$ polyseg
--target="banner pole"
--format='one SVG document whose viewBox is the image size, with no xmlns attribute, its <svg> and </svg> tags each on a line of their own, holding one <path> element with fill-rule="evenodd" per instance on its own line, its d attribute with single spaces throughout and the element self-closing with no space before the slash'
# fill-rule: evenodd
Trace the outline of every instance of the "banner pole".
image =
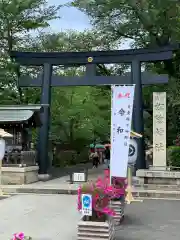
<svg viewBox="0 0 180 240">
<path fill-rule="evenodd" d="M 131 204 L 133 202 L 143 202 L 143 200 L 139 199 L 134 199 L 132 192 L 133 192 L 132 189 L 132 169 L 129 165 L 128 167 L 127 172 L 127 183 L 126 194 L 126 198 L 125 200 L 127 204 Z"/>
</svg>

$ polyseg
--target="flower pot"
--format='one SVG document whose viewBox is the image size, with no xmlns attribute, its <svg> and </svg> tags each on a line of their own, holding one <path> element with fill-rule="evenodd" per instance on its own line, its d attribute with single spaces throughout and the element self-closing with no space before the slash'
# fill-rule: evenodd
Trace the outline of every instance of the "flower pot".
<svg viewBox="0 0 180 240">
<path fill-rule="evenodd" d="M 115 229 L 114 228 L 114 222 L 110 217 L 108 221 L 103 222 L 97 221 L 98 222 L 92 221 L 84 221 L 84 218 L 83 218 L 79 221 L 78 226 L 78 235 L 77 239 L 80 240 L 100 240 L 98 239 L 105 240 L 113 240 L 114 238 Z"/>
<path fill-rule="evenodd" d="M 119 225 L 121 223 L 124 218 L 124 212 L 125 204 L 124 200 L 119 200 L 119 199 L 117 200 L 111 200 L 110 205 L 110 207 L 114 210 L 115 214 L 116 215 L 112 218 L 115 220 L 115 225 Z"/>
</svg>

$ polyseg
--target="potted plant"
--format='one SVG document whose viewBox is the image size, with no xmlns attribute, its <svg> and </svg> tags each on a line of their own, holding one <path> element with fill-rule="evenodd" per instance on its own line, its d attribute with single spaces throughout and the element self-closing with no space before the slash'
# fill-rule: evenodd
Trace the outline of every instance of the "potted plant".
<svg viewBox="0 0 180 240">
<path fill-rule="evenodd" d="M 121 223 L 121 222 L 124 218 L 125 199 L 126 189 L 126 178 L 112 177 L 111 181 L 111 184 L 110 182 L 110 173 L 109 169 L 107 169 L 104 171 L 104 175 L 107 182 L 109 181 L 109 185 L 110 184 L 112 185 L 115 190 L 115 193 L 111 199 L 110 203 L 110 207 L 114 210 L 115 214 L 114 217 L 113 217 L 116 223 L 117 224 Z"/>
<path fill-rule="evenodd" d="M 22 232 L 17 233 L 13 234 L 13 238 L 10 240 L 32 240 L 32 238 L 27 236 L 24 236 L 26 235 Z"/>
<path fill-rule="evenodd" d="M 92 197 L 92 216 L 82 216 L 82 218 L 78 224 L 78 239 L 89 239 L 94 240 L 98 238 L 108 239 L 114 239 L 114 221 L 112 221 L 112 216 L 116 215 L 115 214 L 114 212 L 109 206 L 110 201 L 113 196 L 114 192 L 113 193 L 114 190 L 112 186 L 108 186 L 103 180 L 99 178 L 96 182 L 93 182 L 87 183 L 78 188 L 78 209 L 80 212 L 82 208 L 81 197 L 82 194 L 90 194 Z"/>
</svg>

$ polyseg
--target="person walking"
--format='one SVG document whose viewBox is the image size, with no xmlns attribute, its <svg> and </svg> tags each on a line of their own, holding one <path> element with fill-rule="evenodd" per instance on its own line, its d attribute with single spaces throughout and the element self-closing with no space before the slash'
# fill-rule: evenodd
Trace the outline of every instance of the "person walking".
<svg viewBox="0 0 180 240">
<path fill-rule="evenodd" d="M 110 161 L 110 148 L 111 147 L 107 146 L 105 148 L 105 161 L 109 169 Z"/>
<path fill-rule="evenodd" d="M 91 152 L 90 156 L 90 160 L 91 160 L 93 164 L 93 168 L 97 168 L 99 163 L 99 156 L 96 150 L 95 150 Z"/>
</svg>

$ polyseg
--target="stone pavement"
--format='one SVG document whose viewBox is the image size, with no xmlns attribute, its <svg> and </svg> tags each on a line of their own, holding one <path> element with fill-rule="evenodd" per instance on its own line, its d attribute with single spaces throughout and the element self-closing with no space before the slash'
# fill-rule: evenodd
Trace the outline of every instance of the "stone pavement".
<svg viewBox="0 0 180 240">
<path fill-rule="evenodd" d="M 69 175 L 65 175 L 63 176 L 61 172 L 61 177 L 51 180 L 44 182 L 40 181 L 32 184 L 24 185 L 4 185 L 3 188 L 4 193 L 11 194 L 23 193 L 50 194 L 76 194 L 79 185 L 78 183 L 70 184 L 69 183 L 70 177 Z M 134 196 L 144 198 L 161 198 L 176 199 L 180 199 L 180 186 L 174 186 L 151 185 L 153 184 L 146 185 L 142 185 L 138 184 L 138 179 L 135 177 L 133 177 L 133 192 Z M 88 178 L 89 180 L 93 180 L 97 179 L 98 176 L 102 176 L 103 172 L 104 166 L 101 166 L 97 168 L 99 169 L 92 169 L 92 168 L 88 170 Z"/>
<path fill-rule="evenodd" d="M 22 231 L 33 238 L 33 240 L 76 240 L 76 229 L 78 220 L 80 216 L 76 209 L 76 196 L 64 195 L 17 195 L 4 200 L 0 200 L 0 240 L 7 240 L 11 239 L 12 234 L 16 232 Z"/>
<path fill-rule="evenodd" d="M 0 220 L 0 240 L 7 240 L 11 238 L 11 234 L 18 231 L 22 231 L 33 237 L 33 240 L 77 240 L 77 223 L 80 217 L 80 216 L 76 209 L 76 196 L 64 195 L 34 195 L 22 195 L 14 196 L 4 200 L 0 200 L 0 211 L 1 215 Z M 180 239 L 180 233 L 179 229 L 180 223 L 180 201 L 150 200 L 146 200 L 142 203 L 132 203 L 131 205 L 127 205 L 125 213 L 125 219 L 121 226 L 118 227 L 115 240 L 170 240 L 168 239 L 175 240 Z"/>
<path fill-rule="evenodd" d="M 100 165 L 98 168 L 94 168 L 88 169 L 88 180 L 96 180 L 98 176 L 102 176 L 104 173 L 105 166 L 104 165 Z M 39 184 L 48 186 L 49 185 L 56 185 L 68 183 L 70 179 L 70 176 L 68 175 L 66 175 L 55 179 L 44 182 L 39 182 L 34 184 Z"/>
<path fill-rule="evenodd" d="M 3 185 L 4 192 L 7 193 L 34 193 L 57 194 L 64 194 L 69 192 L 76 193 L 79 185 L 79 183 L 69 184 L 70 176 L 68 175 L 51 180 L 47 181 L 40 181 L 35 183 L 24 185 Z M 88 170 L 88 180 L 96 180 L 98 176 L 102 176 L 103 174 L 104 166 L 101 166 L 96 169 L 92 169 L 92 168 Z"/>
<path fill-rule="evenodd" d="M 125 217 L 124 221 L 120 227 L 118 228 L 116 240 L 170 240 L 168 239 L 175 240 L 180 239 L 180 230 L 179 232 L 180 224 L 180 201 L 172 200 L 173 201 L 163 200 L 146 200 L 142 203 L 132 203 L 131 205 L 127 205 L 125 212 Z"/>
</svg>

